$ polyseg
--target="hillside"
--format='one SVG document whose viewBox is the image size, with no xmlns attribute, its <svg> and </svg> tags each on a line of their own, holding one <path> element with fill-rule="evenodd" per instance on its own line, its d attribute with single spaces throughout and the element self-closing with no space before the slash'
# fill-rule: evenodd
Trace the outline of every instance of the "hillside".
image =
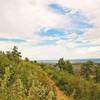
<svg viewBox="0 0 100 100">
<path fill-rule="evenodd" d="M 60 90 L 63 91 L 64 94 L 71 98 L 75 100 L 99 100 L 100 96 L 100 84 L 94 81 L 96 80 L 92 79 L 85 79 L 81 76 L 76 74 L 71 74 L 66 71 L 59 71 L 59 69 L 55 67 L 49 67 L 48 65 L 44 65 L 46 66 L 43 66 L 43 68 L 48 75 L 55 83 L 57 87 L 59 87 Z"/>
<path fill-rule="evenodd" d="M 99 100 L 100 96 L 100 67 L 95 66 L 95 64 L 94 63 L 90 61 L 82 65 L 82 75 L 78 75 L 73 71 L 73 67 L 69 60 L 65 62 L 63 58 L 62 58 L 59 60 L 57 65 L 40 64 L 35 61 L 30 61 L 28 58 L 22 59 L 21 54 L 17 49 L 17 47 L 14 47 L 12 51 L 2 52 L 1 50 L 0 55 L 0 100 Z M 89 71 L 93 71 L 93 73 L 91 72 Z"/>
<path fill-rule="evenodd" d="M 21 57 L 20 52 L 18 52 L 16 48 L 11 52 L 6 52 L 8 53 L 0 52 L 0 100 L 62 100 L 61 98 L 64 97 L 64 99 L 63 100 L 71 100 L 66 96 L 65 96 L 63 92 L 59 89 L 54 82 L 41 67 L 41 66 L 35 63 L 28 60 L 29 59 L 22 60 Z"/>
</svg>

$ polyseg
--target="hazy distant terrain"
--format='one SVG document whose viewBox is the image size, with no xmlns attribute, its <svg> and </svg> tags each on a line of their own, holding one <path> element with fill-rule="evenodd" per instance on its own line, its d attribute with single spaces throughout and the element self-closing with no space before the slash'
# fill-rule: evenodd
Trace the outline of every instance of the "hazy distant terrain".
<svg viewBox="0 0 100 100">
<path fill-rule="evenodd" d="M 100 58 L 95 58 L 93 59 L 74 59 L 72 60 L 68 59 L 72 62 L 70 63 L 83 63 L 88 61 L 88 60 L 92 61 L 96 63 L 100 63 Z M 40 63 L 53 64 L 57 63 L 59 61 L 57 60 L 38 60 L 39 64 Z"/>
</svg>

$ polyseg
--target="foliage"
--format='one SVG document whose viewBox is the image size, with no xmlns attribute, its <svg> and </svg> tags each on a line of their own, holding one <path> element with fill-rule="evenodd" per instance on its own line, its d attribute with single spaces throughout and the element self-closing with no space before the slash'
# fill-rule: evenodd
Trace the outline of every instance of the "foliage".
<svg viewBox="0 0 100 100">
<path fill-rule="evenodd" d="M 94 68 L 94 63 L 92 61 L 88 61 L 88 62 L 83 63 L 81 69 L 81 74 L 84 78 L 89 79 L 92 72 L 93 66 Z"/>
<path fill-rule="evenodd" d="M 10 88 L 10 94 L 9 92 L 10 96 L 10 98 L 9 96 L 10 100 L 23 100 L 24 99 L 25 100 L 26 99 L 25 96 L 26 98 L 25 94 L 25 90 L 22 82 L 20 78 L 17 78 L 15 82 Z"/>
<path fill-rule="evenodd" d="M 61 57 L 58 61 L 58 64 L 57 64 L 60 69 L 61 70 L 65 70 L 70 73 L 73 74 L 73 69 L 72 65 L 69 60 L 67 61 L 66 61 L 62 58 Z"/>
<path fill-rule="evenodd" d="M 47 87 L 37 80 L 38 81 L 34 81 L 33 80 L 32 85 L 29 90 L 29 99 L 32 100 L 36 100 L 34 99 L 39 100 L 47 100 L 48 95 L 46 94 L 48 94 L 48 90 Z"/>
<path fill-rule="evenodd" d="M 51 88 L 51 92 L 53 89 L 49 85 L 48 81 L 49 77 L 47 75 L 39 65 L 31 62 L 31 61 L 24 59 L 26 60 L 21 59 L 21 57 L 20 53 L 17 48 L 18 47 L 14 47 L 12 51 L 10 53 L 10 51 L 3 53 L 5 52 L 0 52 L 0 100 L 33 100 L 33 96 L 34 98 L 34 100 L 48 100 L 49 95 L 49 91 Z"/>
<path fill-rule="evenodd" d="M 17 47 L 15 46 L 14 45 L 12 52 L 8 51 L 7 52 L 7 56 L 11 62 L 12 60 L 13 62 L 11 63 L 19 63 L 21 59 L 21 52 L 19 52 Z"/>
<path fill-rule="evenodd" d="M 50 78 L 51 76 L 52 78 L 55 82 L 57 86 L 59 86 L 62 91 L 64 91 L 64 93 L 68 96 L 70 96 L 76 100 L 99 100 L 100 96 L 100 84 L 96 83 L 94 82 L 96 81 L 90 80 L 86 80 L 80 76 L 74 75 L 69 73 L 65 71 L 59 71 L 55 69 L 57 68 L 51 68 L 46 66 L 44 69 L 48 74 Z"/>
<path fill-rule="evenodd" d="M 68 59 L 65 63 L 65 67 L 66 65 L 65 70 L 66 70 L 70 73 L 73 74 L 74 72 L 73 71 L 73 67 L 70 61 Z"/>
<path fill-rule="evenodd" d="M 95 78 L 96 82 L 100 83 L 100 66 L 95 66 Z"/>
<path fill-rule="evenodd" d="M 100 98 L 100 66 L 96 66 L 93 62 L 89 61 L 85 63 L 82 64 L 81 71 L 81 76 L 77 75 L 74 73 L 72 63 L 71 65 L 70 61 L 65 61 L 63 58 L 59 59 L 58 63 L 56 67 L 53 64 L 52 66 L 45 64 L 39 64 L 35 61 L 31 61 L 27 58 L 26 57 L 24 61 L 21 57 L 21 53 L 19 52 L 17 47 L 15 46 L 11 52 L 10 51 L 4 52 L 0 52 L 0 100 L 56 100 L 56 92 L 55 88 L 51 86 L 49 81 L 50 79 L 54 80 L 55 83 L 66 95 L 71 97 L 75 99 L 76 100 L 99 100 Z M 59 71 L 57 67 L 59 67 L 60 70 Z"/>
<path fill-rule="evenodd" d="M 60 58 L 58 61 L 58 66 L 60 69 L 61 70 L 65 69 L 65 62 L 63 58 Z"/>
</svg>

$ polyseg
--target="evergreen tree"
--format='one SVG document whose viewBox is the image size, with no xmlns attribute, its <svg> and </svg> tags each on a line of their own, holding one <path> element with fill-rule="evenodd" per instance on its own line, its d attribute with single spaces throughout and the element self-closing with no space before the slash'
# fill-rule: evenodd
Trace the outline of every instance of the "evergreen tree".
<svg viewBox="0 0 100 100">
<path fill-rule="evenodd" d="M 65 68 L 65 62 L 63 58 L 61 58 L 58 60 L 58 64 L 57 64 L 60 69 L 60 70 L 64 70 Z"/>
<path fill-rule="evenodd" d="M 57 64 L 61 71 L 62 70 L 67 71 L 69 73 L 73 74 L 73 68 L 71 63 L 68 59 L 68 61 L 64 61 L 63 57 L 62 59 L 61 57 L 58 61 L 58 64 Z"/>
<path fill-rule="evenodd" d="M 81 74 L 84 78 L 89 79 L 92 72 L 92 68 L 94 67 L 94 63 L 92 61 L 88 61 L 88 62 L 82 64 L 81 69 Z"/>
<path fill-rule="evenodd" d="M 73 71 L 73 67 L 70 61 L 69 60 L 65 62 L 65 70 L 69 72 L 67 73 L 69 73 L 73 74 L 74 72 Z"/>
<path fill-rule="evenodd" d="M 12 60 L 13 62 L 14 63 L 19 63 L 21 59 L 21 52 L 19 52 L 17 47 L 15 46 L 14 45 L 12 52 L 8 51 L 7 52 L 7 56 L 11 62 Z"/>
<path fill-rule="evenodd" d="M 21 57 L 21 53 L 19 51 L 18 53 L 18 48 L 15 46 L 14 45 L 12 52 L 13 58 L 14 56 L 15 61 L 19 61 Z"/>
</svg>

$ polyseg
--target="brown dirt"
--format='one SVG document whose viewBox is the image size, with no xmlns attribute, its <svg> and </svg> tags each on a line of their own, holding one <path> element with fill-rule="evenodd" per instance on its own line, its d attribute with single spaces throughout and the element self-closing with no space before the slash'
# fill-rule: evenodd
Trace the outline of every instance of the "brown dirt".
<svg viewBox="0 0 100 100">
<path fill-rule="evenodd" d="M 49 82 L 50 86 L 54 88 L 56 92 L 56 100 L 72 100 L 72 99 L 64 94 L 63 91 L 60 90 L 59 87 L 56 86 L 53 80 L 49 79 Z"/>
</svg>

